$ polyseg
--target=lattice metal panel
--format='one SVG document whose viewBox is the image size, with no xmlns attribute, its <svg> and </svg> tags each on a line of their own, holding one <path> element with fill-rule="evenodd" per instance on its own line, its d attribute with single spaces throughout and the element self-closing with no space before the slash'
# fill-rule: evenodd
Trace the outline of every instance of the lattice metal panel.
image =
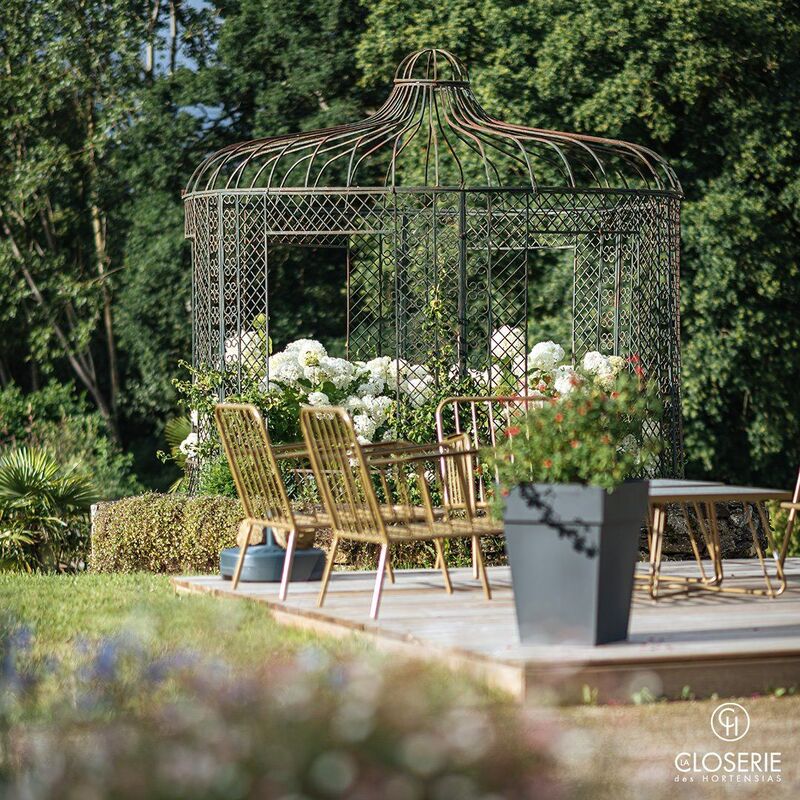
<svg viewBox="0 0 800 800">
<path fill-rule="evenodd" d="M 186 196 L 186 235 L 192 241 L 193 364 L 227 371 L 223 396 L 268 376 L 265 329 L 270 317 L 270 252 L 286 245 L 345 248 L 347 252 L 347 346 L 350 359 L 389 355 L 425 367 L 451 365 L 462 375 L 481 376 L 488 391 L 497 384 L 496 361 L 515 362 L 527 353 L 531 267 L 539 252 L 555 248 L 572 251 L 572 333 L 570 345 L 575 361 L 592 349 L 625 356 L 637 353 L 647 374 L 658 383 L 668 413 L 658 432 L 670 445 L 660 469 L 663 475 L 682 474 L 679 325 L 680 184 L 669 166 L 652 151 L 627 142 L 506 124 L 484 113 L 471 91 L 466 68 L 453 56 L 437 49 L 409 55 L 398 69 L 392 95 L 376 113 L 364 120 L 321 130 L 240 143 L 209 156 L 191 178 Z M 492 337 L 503 326 L 524 331 L 522 336 Z"/>
</svg>

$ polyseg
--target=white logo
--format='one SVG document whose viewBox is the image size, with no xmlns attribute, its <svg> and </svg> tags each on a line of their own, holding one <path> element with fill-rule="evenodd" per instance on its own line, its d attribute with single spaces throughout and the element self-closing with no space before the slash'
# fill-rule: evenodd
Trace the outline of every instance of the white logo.
<svg viewBox="0 0 800 800">
<path fill-rule="evenodd" d="M 711 728 L 714 734 L 723 741 L 732 742 L 742 739 L 748 732 L 750 725 L 750 719 L 748 713 L 744 707 L 737 703 L 729 702 L 720 705 L 715 709 L 711 717 Z"/>
</svg>

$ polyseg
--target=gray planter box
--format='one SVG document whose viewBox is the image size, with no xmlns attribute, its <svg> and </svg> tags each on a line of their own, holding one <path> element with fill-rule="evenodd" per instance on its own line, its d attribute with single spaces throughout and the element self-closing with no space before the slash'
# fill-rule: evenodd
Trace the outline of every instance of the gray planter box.
<svg viewBox="0 0 800 800">
<path fill-rule="evenodd" d="M 647 512 L 648 481 L 633 481 L 623 484 L 610 494 L 601 488 L 574 484 L 527 484 L 514 489 L 507 499 L 505 515 L 505 540 L 511 571 L 516 612 L 521 642 L 533 644 L 571 644 L 596 645 L 627 639 L 635 565 L 637 559 L 639 533 Z"/>
</svg>

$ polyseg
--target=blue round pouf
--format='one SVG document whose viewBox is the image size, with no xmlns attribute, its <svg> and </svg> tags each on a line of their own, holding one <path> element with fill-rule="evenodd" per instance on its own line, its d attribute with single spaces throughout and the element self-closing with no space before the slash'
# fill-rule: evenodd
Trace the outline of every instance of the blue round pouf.
<svg viewBox="0 0 800 800">
<path fill-rule="evenodd" d="M 281 582 L 286 550 L 275 543 L 270 529 L 266 529 L 266 540 L 264 544 L 248 546 L 239 581 L 248 582 Z M 316 581 L 321 579 L 326 557 L 325 552 L 317 548 L 308 548 L 295 550 L 292 568 L 291 582 Z M 222 578 L 228 580 L 232 579 L 239 555 L 239 547 L 233 547 L 222 550 L 220 557 L 220 573 Z"/>
</svg>

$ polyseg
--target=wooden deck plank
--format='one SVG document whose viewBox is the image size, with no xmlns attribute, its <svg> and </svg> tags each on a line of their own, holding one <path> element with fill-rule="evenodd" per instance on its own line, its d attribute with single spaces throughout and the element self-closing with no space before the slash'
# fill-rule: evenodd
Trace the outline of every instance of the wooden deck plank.
<svg viewBox="0 0 800 800">
<path fill-rule="evenodd" d="M 335 636 L 363 635 L 381 648 L 435 661 L 472 673 L 523 698 L 534 695 L 538 687 L 557 685 L 570 697 L 586 684 L 600 689 L 602 699 L 623 699 L 648 681 L 670 696 L 688 685 L 695 694 L 740 694 L 800 683 L 800 559 L 787 559 L 786 569 L 791 581 L 786 593 L 777 599 L 704 593 L 682 594 L 654 601 L 642 593 L 635 593 L 629 641 L 600 647 L 552 646 L 524 646 L 518 640 L 508 567 L 489 568 L 494 596 L 488 603 L 468 569 L 451 569 L 454 594 L 445 593 L 438 570 L 398 570 L 394 585 L 386 581 L 380 619 L 371 621 L 368 614 L 375 572 L 335 573 L 323 609 L 315 606 L 319 583 L 292 583 L 286 602 L 278 602 L 278 584 L 241 584 L 236 592 L 218 576 L 187 576 L 172 579 L 176 590 L 247 599 L 266 604 L 279 622 Z M 732 560 L 725 563 L 726 580 L 754 587 L 762 584 L 757 560 Z M 674 562 L 663 565 L 666 575 L 695 575 L 695 563 Z"/>
</svg>

